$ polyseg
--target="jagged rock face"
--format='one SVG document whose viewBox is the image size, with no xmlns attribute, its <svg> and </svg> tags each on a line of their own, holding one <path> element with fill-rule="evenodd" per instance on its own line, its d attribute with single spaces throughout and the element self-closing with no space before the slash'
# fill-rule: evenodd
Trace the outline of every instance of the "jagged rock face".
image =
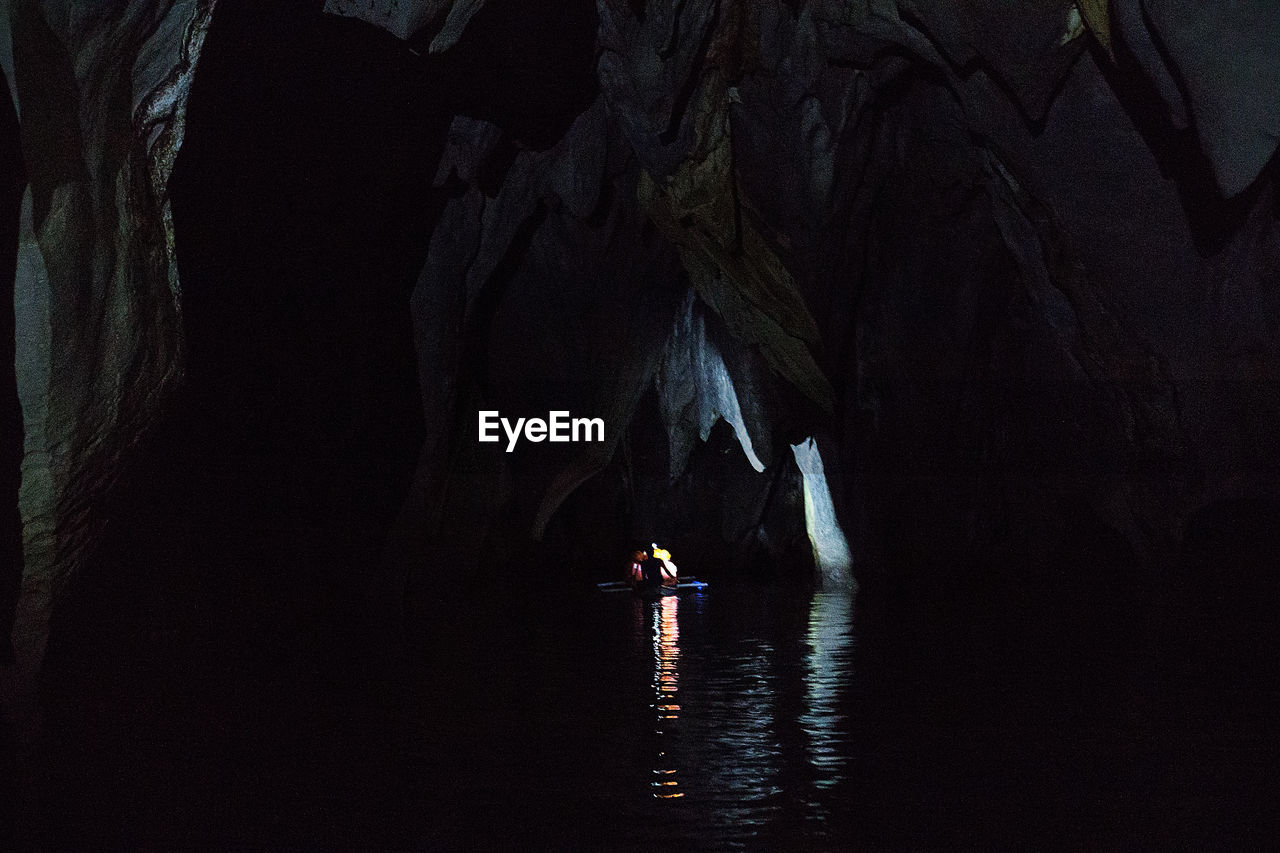
<svg viewBox="0 0 1280 853">
<path fill-rule="evenodd" d="M 796 472 L 780 462 L 763 474 L 760 459 L 780 458 L 769 425 L 779 419 L 761 378 L 768 368 L 695 300 L 677 254 L 635 204 L 640 175 L 623 136 L 600 98 L 551 150 L 517 154 L 495 198 L 478 187 L 478 135 L 453 134 L 438 180 L 474 182 L 443 212 L 415 298 L 428 433 L 427 450 L 419 469 L 429 515 L 428 537 L 451 564 L 474 562 L 494 527 L 517 548 L 532 531 L 561 562 L 590 564 L 600 553 L 623 553 L 631 540 L 657 537 L 679 542 L 703 566 L 746 560 L 763 565 L 767 556 L 805 559 L 802 505 L 792 502 L 792 515 L 763 524 L 772 506 L 799 495 L 792 482 L 775 497 L 778 480 Z M 604 442 L 579 445 L 525 444 L 512 451 L 475 443 L 477 414 L 492 409 L 514 417 L 543 416 L 554 410 L 601 417 L 608 426 Z M 736 443 L 705 454 L 693 453 L 722 414 L 755 446 L 755 469 Z M 741 400 L 732 416 L 726 403 L 737 387 Z M 453 466 L 453 479 L 435 473 Z"/>
<path fill-rule="evenodd" d="M 11 632 L 23 574 L 22 523 L 18 508 L 24 435 L 16 369 L 16 325 L 13 284 L 17 268 L 18 234 L 25 175 L 22 165 L 18 123 L 5 76 L 0 72 L 4 99 L 0 106 L 0 241 L 0 301 L 0 413 L 0 666 L 12 662 Z"/>
<path fill-rule="evenodd" d="M 95 510 L 127 450 L 154 420 L 180 369 L 179 303 L 165 193 L 169 169 L 181 140 L 185 94 L 212 1 L 130 3 L 127 8 L 93 3 L 47 3 L 31 1 L 11 4 L 5 34 L 12 39 L 15 84 L 31 198 L 30 242 L 40 253 L 25 269 L 39 269 L 46 290 L 53 358 L 48 366 L 47 417 L 39 422 L 38 450 L 49 449 L 53 496 L 33 495 L 31 501 L 51 506 L 59 576 L 75 567 L 96 535 L 100 520 Z"/>
<path fill-rule="evenodd" d="M 819 435 L 841 518 L 860 567 L 939 578 L 995 562 L 1038 577 L 1083 560 L 1081 542 L 1101 543 L 1099 575 L 1119 576 L 1128 601 L 1145 589 L 1144 566 L 1171 558 L 1188 512 L 1219 493 L 1259 488 L 1270 463 L 1236 436 L 1205 441 L 1216 399 L 1245 419 L 1267 410 L 1259 384 L 1232 381 L 1218 342 L 1190 345 L 1222 320 L 1185 296 L 1226 275 L 1259 299 L 1272 239 L 1265 211 L 1269 179 L 1204 223 L 1205 175 L 1231 195 L 1257 179 L 1275 146 L 1215 145 L 1205 133 L 1241 140 L 1267 137 L 1270 117 L 1208 78 L 1198 86 L 1222 117 L 1200 135 L 1207 172 L 1182 141 L 1155 152 L 1178 176 L 1162 178 L 1123 114 L 1172 128 L 1185 121 L 1185 104 L 1159 96 L 1168 79 L 1195 67 L 1195 44 L 1161 71 L 1148 63 L 1166 9 L 1135 30 L 1133 21 L 1098 4 L 1051 2 L 1027 6 L 1012 18 L 990 4 L 751 4 L 600 3 L 600 83 L 609 126 L 643 169 L 637 191 L 644 210 L 676 250 L 700 304 L 744 350 L 726 362 L 729 374 L 764 369 L 770 397 L 805 396 L 814 408 L 784 406 L 792 421 L 781 432 Z M 664 403 L 677 470 L 692 434 L 706 435 L 701 409 L 735 418 L 722 384 L 709 380 Z M 1232 323 L 1274 312 L 1222 304 Z M 559 237 L 563 257 L 584 241 L 576 229 Z M 600 460 L 561 480 L 570 489 Z M 706 377 L 720 375 L 715 356 L 708 352 Z M 537 362 L 521 366 L 525 378 L 539 376 Z M 1271 347 L 1255 334 L 1254 358 Z M 693 411 L 691 430 L 674 411 Z"/>
<path fill-rule="evenodd" d="M 1280 126 L 1280 108 L 1269 94 L 1280 82 L 1280 69 L 1275 60 L 1275 48 L 1280 39 L 1280 23 L 1270 5 L 1262 0 L 1233 4 L 1229 10 L 1213 10 L 1188 4 L 1142 2 L 1151 36 L 1136 33 L 1138 44 L 1154 42 L 1165 46 L 1165 56 L 1157 58 L 1143 51 L 1143 66 L 1153 78 L 1164 80 L 1170 77 L 1183 81 L 1185 105 L 1164 85 L 1161 92 L 1169 92 L 1171 111 L 1176 115 L 1189 115 L 1223 194 L 1233 197 L 1248 187 L 1274 155 Z M 1126 10 L 1139 5 L 1137 0 L 1126 0 L 1117 6 Z M 1161 69 L 1158 64 L 1162 59 L 1167 68 Z"/>
<path fill-rule="evenodd" d="M 549 5 L 468 2 L 324 3 L 327 19 L 222 0 L 53 17 L 36 1 L 14 5 L 16 81 L 29 153 L 34 226 L 49 271 L 52 337 L 69 342 L 54 367 L 49 418 L 59 530 L 72 554 L 91 518 L 85 506 L 156 406 L 180 362 L 179 311 L 191 348 L 196 422 L 222 423 L 243 445 L 290 447 L 287 480 L 319 458 L 358 455 L 391 435 L 400 461 L 423 439 L 411 493 L 400 512 L 392 550 L 413 565 L 428 546 L 457 563 L 493 560 L 542 536 L 562 550 L 583 530 L 596 531 L 582 558 L 650 534 L 688 537 L 700 559 L 809 567 L 802 474 L 792 447 L 814 447 L 857 573 L 931 587 L 994 574 L 1012 609 L 1049 605 L 1019 599 L 1020 577 L 1058 577 L 1083 560 L 1099 567 L 1063 582 L 1062 595 L 1135 603 L 1146 593 L 1148 569 L 1175 556 L 1185 521 L 1206 504 L 1272 493 L 1280 459 L 1265 439 L 1275 425 L 1277 227 L 1274 200 L 1275 101 L 1266 99 L 1280 36 L 1258 0 L 1215 18 L 1181 4 L 1046 0 L 1010 10 L 994 2 L 565 2 Z M 586 446 L 482 446 L 475 441 L 478 412 L 492 408 L 517 417 L 563 409 L 607 422 L 606 441 Z M 179 161 L 173 237 L 165 190 L 186 119 L 182 104 L 211 10 L 217 70 L 207 70 L 202 130 Z M 236 32 L 270 29 L 297 60 L 265 72 L 280 90 L 238 81 L 236 65 L 266 48 L 217 46 L 219 22 Z M 324 413 L 340 412 L 360 439 L 345 445 Z M 323 189 L 299 163 L 346 176 Z M 347 57 L 323 68 L 306 55 L 342 49 Z M 329 216 L 293 217 L 286 199 Z M 423 417 L 411 409 L 415 360 Z M 400 486 L 378 493 L 390 511 Z M 299 67 L 325 75 L 312 89 Z M 333 508 L 346 488 L 328 483 Z"/>
</svg>

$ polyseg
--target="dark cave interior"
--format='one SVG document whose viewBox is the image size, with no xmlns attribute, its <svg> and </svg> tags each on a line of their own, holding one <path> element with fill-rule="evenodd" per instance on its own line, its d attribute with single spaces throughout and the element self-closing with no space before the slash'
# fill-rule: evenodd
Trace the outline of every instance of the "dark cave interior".
<svg viewBox="0 0 1280 853">
<path fill-rule="evenodd" d="M 779 637 L 777 672 L 802 694 L 784 647 L 807 624 L 798 597 L 855 590 L 853 671 L 840 688 L 858 773 L 837 783 L 823 836 L 773 820 L 753 843 L 784 849 L 1042 846 L 1255 848 L 1275 837 L 1280 583 L 1280 217 L 1274 149 L 1280 110 L 1245 91 L 1280 78 L 1280 36 L 1257 0 L 1213 24 L 1199 11 L 1142 2 L 898 3 L 672 2 L 157 2 L 122 8 L 23 0 L 9 13 L 14 97 L 0 121 L 2 277 L 17 288 L 19 314 L 0 317 L 17 383 L 1 384 L 0 621 L 17 645 L 0 738 L 0 847 L 16 849 L 335 849 L 594 848 L 611 830 L 588 793 L 561 796 L 541 775 L 581 773 L 550 713 L 523 713 L 534 697 L 606 719 L 621 701 L 587 664 L 562 665 L 611 630 L 592 585 L 620 578 L 632 543 L 659 538 L 743 612 L 684 624 Z M 478 412 L 530 417 L 560 410 L 604 419 L 600 444 L 477 442 Z M 46 354 L 23 351 L 26 293 L 46 302 Z M 524 797 L 485 801 L 507 751 Z"/>
</svg>

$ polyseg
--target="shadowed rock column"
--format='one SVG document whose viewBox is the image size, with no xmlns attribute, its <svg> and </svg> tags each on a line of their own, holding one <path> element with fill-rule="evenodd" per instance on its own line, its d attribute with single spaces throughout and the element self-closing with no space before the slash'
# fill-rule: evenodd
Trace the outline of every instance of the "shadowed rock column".
<svg viewBox="0 0 1280 853">
<path fill-rule="evenodd" d="M 15 91 L 22 116 L 22 148 L 32 196 L 32 230 L 48 274 L 50 333 L 57 356 L 51 361 L 47 429 L 55 503 L 57 563 L 52 573 L 57 587 L 78 569 L 101 535 L 103 496 L 125 463 L 130 448 L 152 423 L 180 371 L 180 341 L 164 214 L 168 162 L 179 141 L 185 86 L 198 44 L 199 25 L 211 4 L 152 1 L 128 4 L 62 3 L 21 0 L 10 5 L 7 23 L 13 43 Z"/>
<path fill-rule="evenodd" d="M 0 71 L 0 81 L 5 96 L 0 107 L 0 664 L 12 664 L 14 657 L 11 636 L 15 609 L 20 590 L 23 567 L 21 525 L 18 507 L 18 494 L 23 446 L 22 414 L 17 394 L 15 355 L 14 285 L 16 268 L 18 227 L 25 176 L 22 164 L 18 119 L 8 91 L 7 81 Z"/>
</svg>

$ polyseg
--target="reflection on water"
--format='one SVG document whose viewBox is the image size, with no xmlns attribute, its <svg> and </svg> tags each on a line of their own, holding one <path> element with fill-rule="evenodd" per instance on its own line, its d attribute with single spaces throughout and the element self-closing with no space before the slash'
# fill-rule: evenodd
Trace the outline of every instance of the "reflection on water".
<svg viewBox="0 0 1280 853">
<path fill-rule="evenodd" d="M 664 596 L 652 604 L 652 646 L 654 658 L 653 678 L 655 722 L 655 733 L 664 747 L 662 735 L 674 727 L 674 721 L 679 719 L 680 706 L 678 702 L 679 678 L 679 596 Z M 659 750 L 657 765 L 653 772 L 653 796 L 658 799 L 676 799 L 684 796 L 684 792 L 679 790 L 679 782 L 673 761 L 665 748 Z"/>
<path fill-rule="evenodd" d="M 858 704 L 868 685 L 854 685 L 853 607 L 850 597 L 776 588 L 728 585 L 646 601 L 627 594 L 549 600 L 530 623 L 507 623 L 510 633 L 477 650 L 460 641 L 450 649 L 456 677 L 443 686 L 437 677 L 424 686 L 430 701 L 423 707 L 425 803 L 438 835 L 415 849 L 766 850 L 841 850 L 854 846 L 852 810 L 865 786 L 852 723 L 864 728 L 870 718 Z"/>
<path fill-rule="evenodd" d="M 832 593 L 817 593 L 812 602 L 807 636 L 810 650 L 805 660 L 807 709 L 800 717 L 800 723 L 808 739 L 806 752 L 814 773 L 814 786 L 827 789 L 843 778 L 849 755 L 843 747 L 846 737 L 839 727 L 843 719 L 839 702 L 841 688 L 845 686 L 854 646 L 852 632 L 852 597 L 846 594 Z"/>
<path fill-rule="evenodd" d="M 651 823 L 641 834 L 655 840 L 683 840 L 723 850 L 779 841 L 801 849 L 837 843 L 829 835 L 829 817 L 847 807 L 837 790 L 849 775 L 850 739 L 847 708 L 854 646 L 850 595 L 818 593 L 794 619 L 779 617 L 777 602 L 724 593 L 697 597 L 667 597 L 651 602 L 633 601 L 634 648 L 647 658 L 645 700 L 647 738 L 652 738 L 649 766 L 635 769 L 648 778 L 646 797 L 655 806 L 681 804 L 679 808 L 635 815 Z"/>
</svg>

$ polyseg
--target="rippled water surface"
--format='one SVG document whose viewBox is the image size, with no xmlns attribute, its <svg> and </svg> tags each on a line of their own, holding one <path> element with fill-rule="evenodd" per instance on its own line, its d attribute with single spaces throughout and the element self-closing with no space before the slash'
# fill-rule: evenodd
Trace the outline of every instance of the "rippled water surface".
<svg viewBox="0 0 1280 853">
<path fill-rule="evenodd" d="M 656 843 L 717 850 L 769 846 L 787 849 L 839 849 L 850 775 L 854 636 L 851 595 L 793 593 L 783 601 L 771 590 L 752 588 L 688 592 L 650 602 L 624 595 L 603 595 L 574 603 L 589 610 L 559 624 L 550 617 L 524 637 L 516 626 L 510 640 L 528 653 L 511 658 L 499 651 L 492 656 L 491 680 L 477 691 L 470 708 L 431 720 L 451 733 L 445 749 L 470 744 L 457 758 L 465 766 L 439 794 L 473 813 L 450 829 L 455 838 L 485 843 L 511 842 L 524 830 L 549 843 L 577 846 L 650 847 Z"/>
<path fill-rule="evenodd" d="M 653 602 L 581 589 L 548 589 L 516 567 L 476 592 L 442 586 L 392 680 L 375 669 L 381 658 L 354 645 L 351 669 L 370 669 L 364 681 L 322 665 L 329 657 L 289 648 L 284 626 L 267 643 L 254 631 L 221 634 L 222 642 L 141 643 L 130 624 L 112 646 L 101 631 L 53 669 L 48 681 L 47 794 L 35 819 L 51 849 L 420 850 L 563 850 L 1272 849 L 1276 835 L 1274 726 L 1280 695 L 1268 681 L 1245 690 L 1225 683 L 1178 684 L 1152 671 L 1151 657 L 1095 641 L 1084 627 L 1051 644 L 959 607 L 901 605 L 841 595 L 725 583 Z"/>
</svg>

